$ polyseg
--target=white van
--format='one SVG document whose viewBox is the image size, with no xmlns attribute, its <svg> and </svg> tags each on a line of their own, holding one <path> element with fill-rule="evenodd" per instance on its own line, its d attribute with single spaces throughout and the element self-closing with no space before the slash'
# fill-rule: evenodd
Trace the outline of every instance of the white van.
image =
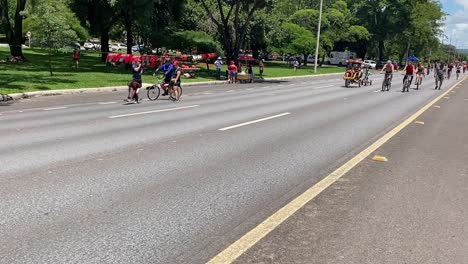
<svg viewBox="0 0 468 264">
<path fill-rule="evenodd" d="M 345 51 L 343 52 L 334 51 L 330 52 L 329 56 L 325 58 L 325 63 L 331 65 L 345 65 L 347 64 L 347 60 L 351 59 L 355 59 L 357 56 L 358 55 L 354 52 Z"/>
</svg>

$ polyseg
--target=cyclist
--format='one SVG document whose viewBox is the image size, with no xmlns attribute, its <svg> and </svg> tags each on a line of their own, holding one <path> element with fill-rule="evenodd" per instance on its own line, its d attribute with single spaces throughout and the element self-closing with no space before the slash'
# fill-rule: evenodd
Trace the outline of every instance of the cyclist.
<svg viewBox="0 0 468 264">
<path fill-rule="evenodd" d="M 422 84 L 422 80 L 425 75 L 424 71 L 424 67 L 422 63 L 418 63 L 418 65 L 416 69 L 416 72 L 417 80 L 415 81 L 419 82 L 419 86 L 420 85 Z"/>
<path fill-rule="evenodd" d="M 164 85 L 160 86 L 162 87 L 164 91 L 163 96 L 168 95 L 168 86 L 172 78 L 174 67 L 172 63 L 171 62 L 170 58 L 167 57 L 165 60 L 164 64 L 159 67 L 154 73 L 153 76 L 157 74 L 160 71 L 164 71 Z"/>
<path fill-rule="evenodd" d="M 179 87 L 181 87 L 181 82 L 182 70 L 179 66 L 179 61 L 174 61 L 173 66 L 174 68 L 172 78 L 170 82 L 170 86 L 171 86 L 175 94 L 174 101 L 180 101 L 180 98 Z"/>
<path fill-rule="evenodd" d="M 413 83 L 414 69 L 414 65 L 413 65 L 410 60 L 406 65 L 404 69 L 403 68 L 403 73 L 405 76 L 403 79 L 403 92 L 409 92 L 409 86 L 410 88 L 412 81 Z M 409 78 L 409 84 L 406 88 L 405 86 L 405 81 Z"/>
<path fill-rule="evenodd" d="M 435 64 L 434 74 L 436 86 L 435 89 L 438 90 L 436 89 L 440 90 L 444 79 L 445 71 L 445 66 L 443 62 L 441 62 Z"/>
<path fill-rule="evenodd" d="M 385 71 L 384 83 L 387 78 L 390 83 L 393 77 L 394 69 L 394 64 L 393 66 L 392 61 L 388 60 L 386 64 L 384 66 L 381 71 L 381 73 L 384 73 Z M 388 88 L 387 89 L 388 91 Z"/>
<path fill-rule="evenodd" d="M 142 85 L 142 79 L 141 77 L 143 72 L 143 68 L 141 62 L 137 61 L 132 64 L 132 80 L 129 84 L 129 90 L 128 97 L 123 101 L 135 103 L 139 103 L 138 92 Z"/>
</svg>

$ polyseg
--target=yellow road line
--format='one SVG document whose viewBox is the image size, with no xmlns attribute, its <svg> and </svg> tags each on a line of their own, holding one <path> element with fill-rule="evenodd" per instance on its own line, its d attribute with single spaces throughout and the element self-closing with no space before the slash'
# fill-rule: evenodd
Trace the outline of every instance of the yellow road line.
<svg viewBox="0 0 468 264">
<path fill-rule="evenodd" d="M 240 256 L 276 228 L 283 222 L 339 179 L 363 160 L 411 123 L 438 101 L 445 96 L 465 79 L 462 79 L 445 92 L 423 107 L 409 118 L 386 134 L 360 153 L 313 186 L 287 204 L 265 220 L 242 237 L 229 246 L 209 261 L 208 264 L 225 264 L 234 262 Z"/>
</svg>

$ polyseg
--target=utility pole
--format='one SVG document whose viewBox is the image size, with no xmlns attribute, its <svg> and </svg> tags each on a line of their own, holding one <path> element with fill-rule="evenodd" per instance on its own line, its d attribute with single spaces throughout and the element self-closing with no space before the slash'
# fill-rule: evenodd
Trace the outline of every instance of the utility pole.
<svg viewBox="0 0 468 264">
<path fill-rule="evenodd" d="M 314 73 L 317 73 L 318 59 L 319 47 L 320 41 L 321 23 L 322 12 L 323 4 L 323 0 L 321 0 L 320 3 L 319 19 L 318 23 L 317 38 L 316 43 L 315 60 Z"/>
</svg>

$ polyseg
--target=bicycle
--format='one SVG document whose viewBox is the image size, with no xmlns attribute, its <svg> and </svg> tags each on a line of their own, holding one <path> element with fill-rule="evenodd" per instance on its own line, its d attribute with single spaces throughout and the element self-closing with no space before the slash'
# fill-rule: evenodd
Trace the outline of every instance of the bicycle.
<svg viewBox="0 0 468 264">
<path fill-rule="evenodd" d="M 404 81 L 403 88 L 402 92 L 409 92 L 409 88 L 410 88 L 413 77 L 412 75 L 405 75 L 405 79 Z"/>
<path fill-rule="evenodd" d="M 420 85 L 421 87 L 422 83 L 423 76 L 422 74 L 418 74 L 416 80 L 416 84 L 415 82 L 416 86 L 416 90 L 420 89 L 419 88 Z"/>
<path fill-rule="evenodd" d="M 389 91 L 391 86 L 392 74 L 387 72 L 386 74 L 385 72 L 384 82 L 383 80 L 382 86 L 382 90 L 380 91 Z"/>
<path fill-rule="evenodd" d="M 156 77 L 156 84 L 152 86 L 146 87 L 147 92 L 147 96 L 149 100 L 154 101 L 158 99 L 161 93 L 161 90 L 166 91 L 168 92 L 169 98 L 170 100 L 175 101 L 176 101 L 176 99 L 173 85 L 167 84 L 164 83 L 164 81 Z M 182 90 L 183 91 L 181 86 L 178 87 L 179 93 L 179 98 L 182 94 Z"/>
</svg>

